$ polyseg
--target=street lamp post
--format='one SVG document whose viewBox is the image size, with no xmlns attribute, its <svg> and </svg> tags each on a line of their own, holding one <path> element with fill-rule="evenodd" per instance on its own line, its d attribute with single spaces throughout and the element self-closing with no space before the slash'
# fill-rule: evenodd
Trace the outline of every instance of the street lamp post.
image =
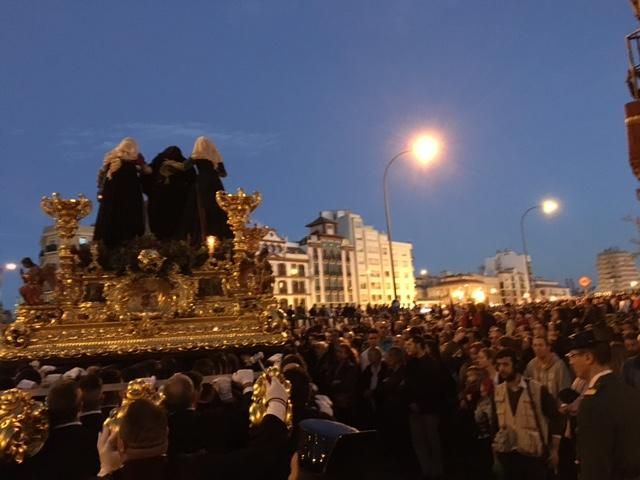
<svg viewBox="0 0 640 480">
<path fill-rule="evenodd" d="M 386 231 L 388 242 L 389 256 L 391 264 L 391 271 L 393 290 L 393 301 L 397 300 L 397 286 L 395 274 L 395 269 L 392 244 L 391 215 L 389 207 L 387 181 L 388 172 L 392 164 L 399 158 L 408 153 L 413 153 L 422 163 L 426 165 L 436 156 L 440 149 L 440 145 L 437 139 L 431 136 L 424 136 L 418 138 L 414 143 L 411 149 L 405 149 L 394 156 L 387 164 L 384 171 L 383 180 L 383 188 L 385 212 Z"/>
<path fill-rule="evenodd" d="M 0 265 L 0 305 L 4 306 L 3 301 L 3 293 L 4 273 L 6 271 L 15 271 L 17 268 L 17 264 L 12 262 L 10 262 L 3 265 Z M 2 313 L 0 310 L 0 314 Z"/>
<path fill-rule="evenodd" d="M 528 287 L 526 293 L 528 293 L 531 300 L 534 300 L 535 292 L 535 287 L 532 282 L 533 282 L 532 270 L 527 247 L 525 229 L 525 219 L 528 214 L 534 210 L 541 209 L 547 215 L 553 214 L 559 207 L 558 203 L 554 200 L 549 199 L 543 201 L 541 204 L 535 205 L 529 208 L 522 214 L 520 224 L 522 242 L 523 252 L 525 259 L 526 274 Z"/>
</svg>

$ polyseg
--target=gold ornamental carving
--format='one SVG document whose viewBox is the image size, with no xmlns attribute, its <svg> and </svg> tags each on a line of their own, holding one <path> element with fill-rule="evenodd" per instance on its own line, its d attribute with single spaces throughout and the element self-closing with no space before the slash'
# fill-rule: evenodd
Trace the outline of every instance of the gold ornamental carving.
<svg viewBox="0 0 640 480">
<path fill-rule="evenodd" d="M 266 414 L 268 405 L 268 399 L 266 395 L 267 391 L 267 387 L 273 378 L 277 378 L 282 384 L 290 397 L 291 389 L 291 384 L 280 371 L 278 367 L 273 366 L 265 369 L 263 373 L 258 377 L 253 385 L 252 400 L 249 411 L 249 416 L 251 424 L 255 426 L 259 425 Z M 284 420 L 287 428 L 291 429 L 293 423 L 292 410 L 292 404 L 290 398 L 287 400 L 285 419 Z"/>
<path fill-rule="evenodd" d="M 0 392 L 0 462 L 14 462 L 19 464 L 23 462 L 25 458 L 33 456 L 42 448 L 47 437 L 49 428 L 46 407 L 40 402 L 33 400 L 27 392 L 15 389 Z"/>
<path fill-rule="evenodd" d="M 233 235 L 233 250 L 227 255 L 215 255 L 215 239 L 202 246 L 205 256 L 201 264 L 186 271 L 154 248 L 141 248 L 135 255 L 136 264 L 125 271 L 108 271 L 101 266 L 99 245 L 93 243 L 87 247 L 89 259 L 82 263 L 70 245 L 76 235 L 79 221 L 90 213 L 92 203 L 82 195 L 74 199 L 63 199 L 57 194 L 42 199 L 42 209 L 54 218 L 57 232 L 63 242 L 58 251 L 60 259 L 54 293 L 49 302 L 36 305 L 21 304 L 16 310 L 16 321 L 6 328 L 0 340 L 0 360 L 64 358 L 230 348 L 281 345 L 287 340 L 286 319 L 276 308 L 277 303 L 273 295 L 273 276 L 266 253 L 257 251 L 267 229 L 249 225 L 250 215 L 262 201 L 259 192 L 249 195 L 240 189 L 234 194 L 218 192 L 217 201 L 227 213 Z"/>
</svg>

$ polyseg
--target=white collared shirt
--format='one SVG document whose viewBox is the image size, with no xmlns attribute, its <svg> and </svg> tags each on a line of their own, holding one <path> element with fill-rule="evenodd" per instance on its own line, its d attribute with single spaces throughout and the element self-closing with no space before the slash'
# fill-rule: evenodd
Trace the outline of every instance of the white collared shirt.
<svg viewBox="0 0 640 480">
<path fill-rule="evenodd" d="M 610 369 L 607 369 L 593 376 L 589 382 L 588 387 L 588 388 L 592 388 L 601 377 L 614 372 Z"/>
</svg>

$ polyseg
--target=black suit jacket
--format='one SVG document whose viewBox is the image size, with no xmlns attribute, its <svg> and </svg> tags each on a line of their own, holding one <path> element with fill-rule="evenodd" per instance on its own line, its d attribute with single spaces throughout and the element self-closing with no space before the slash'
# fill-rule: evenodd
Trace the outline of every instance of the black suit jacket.
<svg viewBox="0 0 640 480">
<path fill-rule="evenodd" d="M 41 451 L 29 461 L 33 478 L 39 480 L 85 480 L 96 475 L 99 469 L 99 461 L 94 433 L 80 424 L 70 425 L 51 429 L 47 440 Z"/>
<path fill-rule="evenodd" d="M 625 478 L 632 478 L 640 475 L 640 392 L 625 384 L 613 374 L 607 374 L 598 379 L 594 387 L 586 390 L 577 415 L 577 454 L 580 464 L 580 480 L 615 480 Z"/>
<path fill-rule="evenodd" d="M 83 414 L 81 413 L 79 418 L 83 426 L 95 434 L 96 442 L 98 434 L 101 432 L 106 417 L 100 412 L 91 412 L 93 413 Z"/>
<path fill-rule="evenodd" d="M 192 454 L 204 449 L 207 445 L 205 438 L 204 424 L 201 415 L 194 410 L 181 410 L 174 412 L 170 412 L 168 417 L 169 431 L 169 440 L 168 455 L 171 456 L 179 454 Z"/>
</svg>

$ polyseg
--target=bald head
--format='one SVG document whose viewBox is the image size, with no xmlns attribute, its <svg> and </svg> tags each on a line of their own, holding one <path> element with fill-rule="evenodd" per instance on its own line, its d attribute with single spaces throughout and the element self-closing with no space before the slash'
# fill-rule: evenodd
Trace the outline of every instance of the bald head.
<svg viewBox="0 0 640 480">
<path fill-rule="evenodd" d="M 187 376 L 183 374 L 176 374 L 169 378 L 164 388 L 165 404 L 169 411 L 174 411 L 185 410 L 191 408 L 195 401 L 195 389 L 192 380 Z"/>
</svg>

